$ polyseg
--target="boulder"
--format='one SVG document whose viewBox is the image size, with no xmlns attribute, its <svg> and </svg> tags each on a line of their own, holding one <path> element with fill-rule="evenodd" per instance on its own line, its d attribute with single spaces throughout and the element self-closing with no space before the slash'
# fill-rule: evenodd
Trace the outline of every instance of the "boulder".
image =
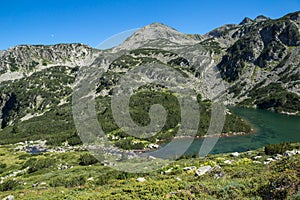
<svg viewBox="0 0 300 200">
<path fill-rule="evenodd" d="M 47 183 L 45 182 L 41 182 L 40 185 L 47 185 Z"/>
<path fill-rule="evenodd" d="M 95 178 L 91 177 L 86 180 L 88 181 L 94 181 L 94 179 Z"/>
<path fill-rule="evenodd" d="M 295 149 L 294 150 L 288 151 L 287 151 L 283 154 L 286 156 L 292 156 L 298 154 L 300 154 L 300 151 Z"/>
<path fill-rule="evenodd" d="M 273 158 L 268 158 L 265 160 L 271 162 L 275 161 Z"/>
<path fill-rule="evenodd" d="M 215 179 L 218 179 L 224 177 L 225 175 L 223 171 L 219 171 L 221 172 L 217 172 L 214 176 Z"/>
<path fill-rule="evenodd" d="M 39 183 L 35 183 L 31 186 L 34 187 L 38 187 L 39 185 Z"/>
<path fill-rule="evenodd" d="M 270 164 L 270 161 L 264 161 L 265 166 L 266 165 Z"/>
<path fill-rule="evenodd" d="M 164 174 L 167 174 L 172 172 L 173 168 L 171 168 L 165 171 L 164 170 Z"/>
<path fill-rule="evenodd" d="M 13 195 L 9 195 L 9 196 L 3 198 L 2 200 L 14 200 L 15 199 Z"/>
<path fill-rule="evenodd" d="M 196 174 L 194 175 L 198 176 L 201 176 L 209 172 L 212 168 L 209 164 L 208 166 L 204 166 L 200 167 L 196 170 Z"/>
<path fill-rule="evenodd" d="M 236 152 L 229 154 L 233 157 L 237 157 L 241 155 L 237 152 Z"/>
<path fill-rule="evenodd" d="M 225 159 L 224 164 L 232 164 L 233 162 L 233 160 L 226 160 Z"/>
<path fill-rule="evenodd" d="M 278 154 L 275 156 L 273 156 L 273 159 L 277 160 L 281 160 L 282 159 L 282 155 Z"/>
<path fill-rule="evenodd" d="M 252 159 L 257 160 L 263 157 L 261 156 L 256 156 Z"/>
<path fill-rule="evenodd" d="M 138 182 L 145 182 L 147 180 L 143 177 L 140 177 L 135 180 Z"/>
</svg>

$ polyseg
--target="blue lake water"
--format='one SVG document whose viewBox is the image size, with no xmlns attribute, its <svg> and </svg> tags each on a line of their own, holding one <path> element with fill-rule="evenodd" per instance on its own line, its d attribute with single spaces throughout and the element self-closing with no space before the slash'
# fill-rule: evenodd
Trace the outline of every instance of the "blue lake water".
<svg viewBox="0 0 300 200">
<path fill-rule="evenodd" d="M 269 111 L 257 109 L 241 108 L 233 107 L 235 108 L 229 108 L 232 112 L 240 116 L 244 119 L 247 120 L 256 131 L 254 134 L 240 136 L 224 137 L 220 138 L 210 153 L 211 154 L 233 152 L 241 152 L 256 149 L 264 146 L 268 144 L 272 144 L 284 142 L 300 142 L 300 116 L 290 116 L 276 113 Z M 197 154 L 199 151 L 203 141 L 203 139 L 195 139 L 189 148 L 186 152 L 186 155 Z M 177 139 L 175 147 L 174 152 L 184 146 L 187 140 L 185 139 Z"/>
</svg>

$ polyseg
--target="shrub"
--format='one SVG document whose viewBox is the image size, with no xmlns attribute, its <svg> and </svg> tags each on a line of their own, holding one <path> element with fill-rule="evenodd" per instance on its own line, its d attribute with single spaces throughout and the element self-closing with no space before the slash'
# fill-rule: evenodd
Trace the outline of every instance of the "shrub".
<svg viewBox="0 0 300 200">
<path fill-rule="evenodd" d="M 261 194 L 261 196 L 265 199 L 286 199 L 290 196 L 291 196 L 295 195 L 300 185 L 299 179 L 297 177 L 294 173 L 281 173 L 273 175 L 270 179 L 269 179 L 267 184 L 262 186 L 259 190 Z"/>
<path fill-rule="evenodd" d="M 132 148 L 135 149 L 144 149 L 144 144 L 140 142 L 138 143 L 136 143 L 132 145 Z"/>
<path fill-rule="evenodd" d="M 281 154 L 288 150 L 292 150 L 292 147 L 290 143 L 282 143 L 278 144 L 270 144 L 266 146 L 265 146 L 264 150 L 266 155 L 270 155 Z"/>
<path fill-rule="evenodd" d="M 73 146 L 78 145 L 82 145 L 83 144 L 80 138 L 78 138 L 80 137 L 76 135 L 76 136 L 71 137 L 67 140 L 69 145 Z"/>
<path fill-rule="evenodd" d="M 5 170 L 7 166 L 5 163 L 1 163 L 0 166 L 0 174 L 2 174 Z"/>
<path fill-rule="evenodd" d="M 232 182 L 227 185 L 218 192 L 217 196 L 222 199 L 231 199 L 241 197 L 243 194 L 244 189 L 245 191 L 245 186 L 241 184 L 236 182 Z"/>
<path fill-rule="evenodd" d="M 31 155 L 27 153 L 26 154 L 22 154 L 18 156 L 18 159 L 21 160 L 25 160 L 29 157 L 31 157 Z"/>
<path fill-rule="evenodd" d="M 8 166 L 4 163 L 1 163 L 0 165 L 0 169 L 3 169 L 7 167 Z"/>
<path fill-rule="evenodd" d="M 80 176 L 75 176 L 70 178 L 62 177 L 56 177 L 52 179 L 51 180 L 49 185 L 52 187 L 56 187 L 63 186 L 67 188 L 78 186 L 84 185 L 86 182 L 86 178 L 82 175 L 78 175 Z"/>
<path fill-rule="evenodd" d="M 26 161 L 23 165 L 23 168 L 29 167 L 28 172 L 28 173 L 32 173 L 42 169 L 48 168 L 54 166 L 55 163 L 53 159 L 47 158 L 38 158 L 40 159 L 34 158 L 30 158 L 30 159 Z"/>
<path fill-rule="evenodd" d="M 82 166 L 91 165 L 96 163 L 99 161 L 92 155 L 87 153 L 82 155 L 81 155 L 79 159 L 79 165 L 84 165 Z"/>
<path fill-rule="evenodd" d="M 18 184 L 18 182 L 14 180 L 8 180 L 4 181 L 4 182 L 0 184 L 0 191 L 5 191 L 12 190 L 16 188 Z"/>
<path fill-rule="evenodd" d="M 109 178 L 111 177 L 107 177 L 106 174 L 102 174 L 98 176 L 95 182 L 96 185 L 102 185 L 100 186 L 108 184 Z"/>
</svg>

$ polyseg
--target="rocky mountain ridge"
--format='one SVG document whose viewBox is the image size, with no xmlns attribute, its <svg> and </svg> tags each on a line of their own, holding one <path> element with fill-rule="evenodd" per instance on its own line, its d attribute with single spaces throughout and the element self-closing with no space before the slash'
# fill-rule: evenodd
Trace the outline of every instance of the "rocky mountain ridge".
<svg viewBox="0 0 300 200">
<path fill-rule="evenodd" d="M 146 63 L 160 63 L 179 71 L 188 81 L 186 87 L 194 89 L 202 98 L 212 100 L 220 97 L 225 98 L 225 104 L 248 106 L 274 110 L 278 112 L 299 114 L 300 106 L 299 98 L 300 92 L 300 67 L 299 49 L 300 43 L 300 12 L 295 12 L 275 20 L 263 16 L 259 16 L 253 20 L 247 17 L 239 24 L 224 25 L 204 35 L 194 34 L 183 34 L 172 28 L 159 23 L 153 23 L 137 31 L 120 45 L 109 50 L 101 51 L 82 44 L 62 44 L 46 46 L 40 45 L 22 45 L 0 52 L 0 119 L 2 128 L 10 127 L 25 120 L 29 120 L 70 104 L 72 92 L 75 84 L 75 79 L 80 69 L 87 68 L 100 69 L 104 71 L 104 75 L 96 86 L 97 97 L 104 98 L 109 98 L 116 83 L 123 74 L 136 67 Z"/>
</svg>

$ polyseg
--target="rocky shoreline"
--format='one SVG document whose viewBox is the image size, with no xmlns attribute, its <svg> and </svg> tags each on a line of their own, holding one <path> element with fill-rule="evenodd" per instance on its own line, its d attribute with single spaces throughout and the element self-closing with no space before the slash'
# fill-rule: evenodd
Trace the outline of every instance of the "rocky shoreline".
<svg viewBox="0 0 300 200">
<path fill-rule="evenodd" d="M 200 136 L 176 136 L 173 138 L 169 138 L 161 140 L 158 141 L 159 144 L 164 143 L 171 140 L 190 139 L 192 138 L 197 139 L 203 139 L 208 138 L 221 137 L 219 138 L 226 137 L 230 137 L 241 136 L 253 134 L 257 131 L 256 130 L 252 128 L 251 130 L 252 131 L 248 133 L 244 132 L 235 132 L 229 133 L 215 134 Z"/>
</svg>

